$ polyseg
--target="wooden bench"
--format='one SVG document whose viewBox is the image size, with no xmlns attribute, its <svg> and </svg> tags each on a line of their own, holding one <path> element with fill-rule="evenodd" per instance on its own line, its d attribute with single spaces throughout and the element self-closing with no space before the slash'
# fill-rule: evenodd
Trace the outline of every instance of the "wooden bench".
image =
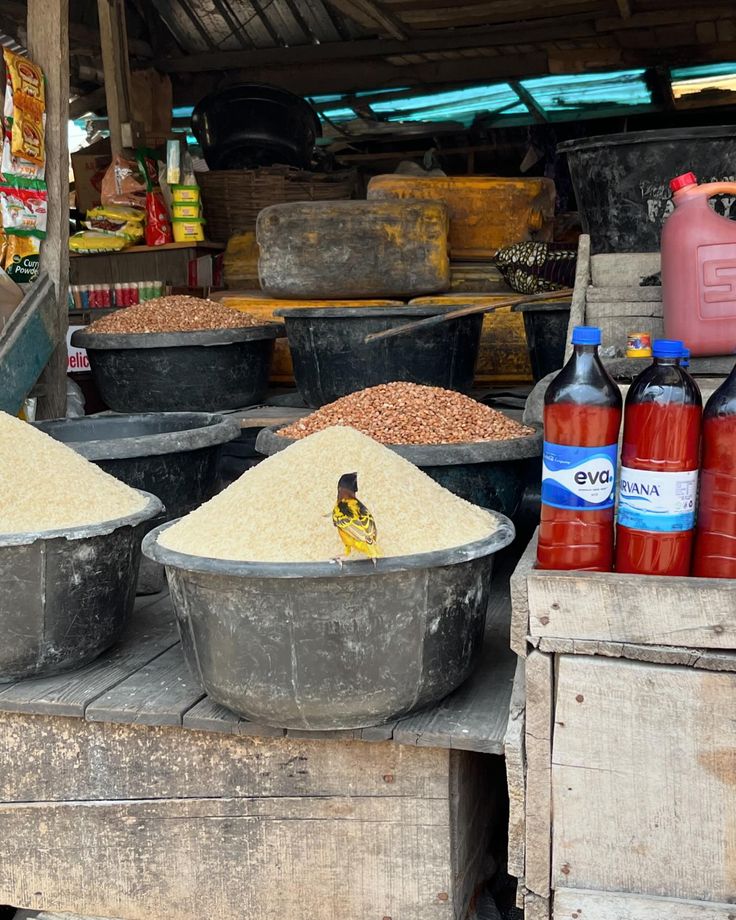
<svg viewBox="0 0 736 920">
<path fill-rule="evenodd" d="M 83 670 L 51 678 L 0 686 L 0 901 L 30 909 L 143 920 L 249 920 L 387 920 L 462 920 L 476 891 L 494 871 L 491 842 L 504 836 L 498 790 L 503 790 L 503 750 L 515 661 L 508 647 L 509 592 L 501 579 L 494 589 L 483 660 L 473 678 L 439 706 L 373 729 L 311 734 L 249 723 L 208 700 L 185 667 L 168 596 L 140 599 L 128 633 L 112 651 Z"/>
</svg>

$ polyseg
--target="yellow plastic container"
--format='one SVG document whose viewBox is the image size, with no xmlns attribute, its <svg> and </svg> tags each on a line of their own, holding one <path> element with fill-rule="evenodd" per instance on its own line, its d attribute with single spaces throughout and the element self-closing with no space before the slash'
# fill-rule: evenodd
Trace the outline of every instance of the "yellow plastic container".
<svg viewBox="0 0 736 920">
<path fill-rule="evenodd" d="M 175 219 L 196 219 L 201 216 L 199 204 L 189 203 L 174 203 L 172 210 L 173 212 L 172 217 Z"/>
<path fill-rule="evenodd" d="M 353 307 L 360 308 L 402 305 L 400 301 L 388 300 L 343 300 L 339 301 L 278 299 L 270 298 L 258 291 L 251 292 L 223 292 L 212 296 L 224 305 L 237 310 L 251 314 L 265 321 L 285 322 L 282 317 L 273 316 L 276 309 L 322 308 L 334 307 L 339 308 Z M 293 368 L 287 340 L 283 338 L 275 341 L 273 359 L 270 378 L 272 383 L 294 385 Z"/>
<path fill-rule="evenodd" d="M 478 360 L 476 365 L 475 382 L 482 385 L 503 385 L 533 382 L 532 373 L 523 318 L 523 314 L 511 312 L 511 307 L 504 307 L 497 313 L 484 314 Z M 478 294 L 453 294 L 415 298 L 410 301 L 410 305 L 433 304 L 458 307 L 480 301 L 488 302 L 490 306 L 515 294 L 488 295 Z"/>
<path fill-rule="evenodd" d="M 450 220 L 449 239 L 451 259 L 491 259 L 497 250 L 517 242 L 552 239 L 555 199 L 555 186 L 553 180 L 541 177 L 509 178 L 476 176 L 454 177 L 419 177 L 391 174 L 376 176 L 369 182 L 367 196 L 369 200 L 429 200 L 445 202 Z"/>
<path fill-rule="evenodd" d="M 196 242 L 205 240 L 204 231 L 204 219 L 200 218 L 173 218 L 172 221 L 173 234 L 175 242 Z"/>
<path fill-rule="evenodd" d="M 194 203 L 199 205 L 200 201 L 200 188 L 196 185 L 174 185 L 172 188 L 172 199 L 174 204 L 185 203 Z"/>
</svg>

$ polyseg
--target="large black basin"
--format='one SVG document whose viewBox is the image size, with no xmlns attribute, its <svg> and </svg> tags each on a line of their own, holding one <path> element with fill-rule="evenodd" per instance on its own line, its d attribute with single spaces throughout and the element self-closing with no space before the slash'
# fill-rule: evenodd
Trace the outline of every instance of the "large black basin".
<svg viewBox="0 0 736 920">
<path fill-rule="evenodd" d="M 233 329 L 171 333 L 105 334 L 78 329 L 72 336 L 72 344 L 86 349 L 94 381 L 106 405 L 115 412 L 125 413 L 168 412 L 213 412 L 244 407 L 261 402 L 267 391 L 270 367 L 275 339 L 286 334 L 277 322 L 263 325 Z"/>
<path fill-rule="evenodd" d="M 284 317 L 297 388 L 308 406 L 316 408 L 356 391 L 388 382 L 405 381 L 467 392 L 472 386 L 483 321 L 482 315 L 474 315 L 438 324 L 407 334 L 367 343 L 363 340 L 367 335 L 456 309 L 454 305 L 445 307 L 431 306 L 407 306 L 358 308 L 279 309 L 274 314 Z"/>
<path fill-rule="evenodd" d="M 236 422 L 224 416 L 194 413 L 157 413 L 153 414 L 123 415 L 106 414 L 75 419 L 61 419 L 37 423 L 36 427 L 52 437 L 66 444 L 113 476 L 134 488 L 154 494 L 163 502 L 164 510 L 147 524 L 149 530 L 164 522 L 182 516 L 212 497 L 218 487 L 218 461 L 220 445 L 238 437 L 240 429 Z M 139 582 L 139 593 L 153 593 L 163 587 L 163 570 L 144 559 Z"/>
<path fill-rule="evenodd" d="M 436 702 L 460 685 L 472 673 L 482 646 L 494 554 L 514 540 L 514 526 L 503 515 L 495 515 L 498 529 L 484 540 L 440 552 L 380 559 L 375 567 L 368 560 L 344 563 L 247 563 L 188 556 L 159 546 L 160 527 L 144 540 L 144 553 L 165 566 L 187 661 L 210 698 L 250 720 L 281 727 L 312 730 L 350 729 L 374 725 Z"/>
<path fill-rule="evenodd" d="M 0 682 L 45 676 L 87 664 L 112 645 L 120 635 L 133 608 L 137 573 L 141 557 L 141 542 L 148 522 L 161 511 L 161 502 L 152 495 L 147 495 L 147 505 L 143 510 L 127 517 L 92 525 L 43 532 L 0 535 L 0 628 L 3 638 L 0 648 Z"/>
<path fill-rule="evenodd" d="M 527 343 L 534 381 L 537 382 L 553 371 L 558 370 L 563 366 L 570 314 L 571 302 L 555 301 L 551 302 L 533 302 L 517 305 L 512 309 L 523 314 Z"/>
</svg>

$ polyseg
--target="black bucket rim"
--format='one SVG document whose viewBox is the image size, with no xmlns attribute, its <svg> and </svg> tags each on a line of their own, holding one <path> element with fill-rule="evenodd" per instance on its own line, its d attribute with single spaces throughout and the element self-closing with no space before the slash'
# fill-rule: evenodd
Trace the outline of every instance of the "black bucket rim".
<svg viewBox="0 0 736 920">
<path fill-rule="evenodd" d="M 199 330 L 164 333 L 97 333 L 79 329 L 74 332 L 71 338 L 72 345 L 91 350 L 132 350 L 175 347 L 208 347 L 282 338 L 286 334 L 282 324 L 271 322 L 261 324 L 228 329 Z"/>
<path fill-rule="evenodd" d="M 220 413 L 190 412 L 161 412 L 127 413 L 103 412 L 76 419 L 53 419 L 33 425 L 53 438 L 52 429 L 56 426 L 66 425 L 104 418 L 131 422 L 164 417 L 173 420 L 201 421 L 201 425 L 153 434 L 105 439 L 92 439 L 85 441 L 60 441 L 90 461 L 126 459 L 172 454 L 220 445 L 236 439 L 240 432 L 240 426 L 236 419 Z"/>
<path fill-rule="evenodd" d="M 526 302 L 517 304 L 512 307 L 512 312 L 522 312 L 520 313 L 533 312 L 545 313 L 550 312 L 561 312 L 565 311 L 570 312 L 572 304 L 572 299 L 567 300 Z"/>
<path fill-rule="evenodd" d="M 331 307 L 317 308 L 283 308 L 274 311 L 274 315 L 283 317 L 287 319 L 301 318 L 333 318 L 340 319 L 344 318 L 363 319 L 368 318 L 405 317 L 409 318 L 431 316 L 453 311 L 463 307 L 475 305 L 477 301 L 473 301 L 466 304 L 460 303 L 449 305 L 410 305 L 357 308 L 346 307 L 342 308 Z M 472 314 L 465 317 L 458 317 L 458 319 L 474 319 Z"/>
<path fill-rule="evenodd" d="M 12 533 L 0 534 L 0 549 L 21 546 L 27 546 L 39 541 L 48 541 L 56 539 L 65 539 L 69 541 L 73 541 L 108 535 L 124 527 L 134 527 L 164 511 L 164 505 L 154 494 L 137 489 L 133 489 L 147 500 L 145 507 L 138 511 L 126 516 L 88 525 L 80 525 L 43 531 Z"/>
<path fill-rule="evenodd" d="M 708 126 L 688 128 L 674 128 L 659 130 L 651 130 L 627 133 L 617 133 L 609 135 L 598 135 L 586 138 L 573 139 L 562 142 L 557 146 L 557 152 L 565 154 L 602 147 L 623 146 L 660 141 L 664 142 L 686 138 L 705 139 L 729 136 L 736 136 L 736 125 L 724 125 L 722 126 Z"/>
<path fill-rule="evenodd" d="M 428 445 L 401 445 L 385 444 L 384 446 L 418 466 L 450 466 L 521 460 L 541 456 L 542 450 L 543 432 L 538 427 L 531 434 L 500 441 L 485 441 Z M 269 426 L 261 430 L 256 439 L 255 449 L 267 457 L 279 452 L 299 441 L 278 435 L 279 428 L 288 426 Z M 501 444 L 506 446 L 506 456 L 498 456 L 501 452 Z M 513 445 L 513 449 L 509 450 L 509 445 Z"/>
<path fill-rule="evenodd" d="M 340 564 L 335 561 L 315 562 L 248 562 L 190 555 L 163 547 L 158 542 L 158 536 L 182 518 L 163 524 L 149 532 L 143 540 L 142 549 L 146 557 L 165 566 L 190 572 L 218 576 L 286 579 L 355 577 L 395 573 L 409 570 L 435 568 L 464 563 L 495 554 L 510 544 L 516 537 L 515 527 L 511 520 L 499 512 L 483 509 L 494 519 L 498 527 L 483 539 L 448 549 L 404 556 L 378 558 L 375 564 L 368 558 L 357 561 L 347 561 Z"/>
</svg>

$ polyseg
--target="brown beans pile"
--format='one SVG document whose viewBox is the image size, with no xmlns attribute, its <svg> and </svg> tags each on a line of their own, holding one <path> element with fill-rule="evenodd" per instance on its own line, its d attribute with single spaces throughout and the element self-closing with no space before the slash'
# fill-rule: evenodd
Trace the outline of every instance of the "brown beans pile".
<svg viewBox="0 0 736 920">
<path fill-rule="evenodd" d="M 90 324 L 88 331 L 99 333 L 158 333 L 240 328 L 263 324 L 263 320 L 228 307 L 214 301 L 185 295 L 172 295 L 152 299 L 146 302 L 104 316 Z"/>
<path fill-rule="evenodd" d="M 424 445 L 506 440 L 530 435 L 534 431 L 491 408 L 457 392 L 403 382 L 396 382 L 365 389 L 342 398 L 326 406 L 280 430 L 279 434 L 290 439 L 299 439 L 332 426 L 352 427 L 381 443 L 395 445 Z"/>
</svg>

